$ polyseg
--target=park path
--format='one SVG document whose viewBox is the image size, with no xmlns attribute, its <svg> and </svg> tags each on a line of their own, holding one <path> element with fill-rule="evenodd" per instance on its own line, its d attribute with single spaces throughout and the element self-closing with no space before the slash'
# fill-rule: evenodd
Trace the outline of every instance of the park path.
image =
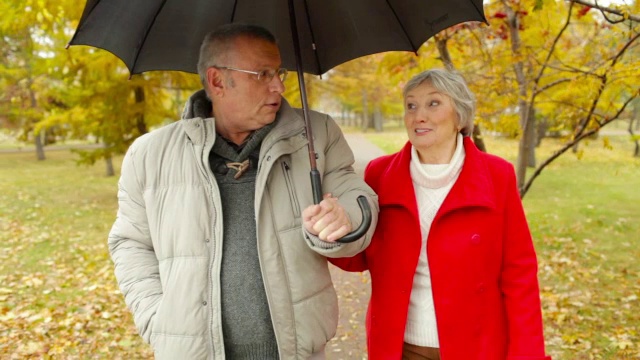
<svg viewBox="0 0 640 360">
<path fill-rule="evenodd" d="M 340 316 L 339 324 L 336 336 L 326 347 L 327 360 L 345 360 L 366 359 L 366 337 L 364 321 L 370 292 L 370 278 L 368 272 L 362 273 L 348 273 L 330 265 L 330 269 L 339 300 Z M 362 134 L 350 133 L 344 135 L 354 153 L 355 160 L 354 169 L 362 176 L 366 166 L 371 159 L 384 155 L 383 151 L 369 141 Z"/>
</svg>

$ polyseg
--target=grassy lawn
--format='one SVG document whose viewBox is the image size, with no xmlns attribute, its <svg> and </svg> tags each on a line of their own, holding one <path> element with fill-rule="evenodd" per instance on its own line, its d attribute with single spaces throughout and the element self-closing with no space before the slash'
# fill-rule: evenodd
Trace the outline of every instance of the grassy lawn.
<svg viewBox="0 0 640 360">
<path fill-rule="evenodd" d="M 604 147 L 604 139 L 593 140 L 583 145 L 578 155 L 568 152 L 545 169 L 535 181 L 523 201 L 534 237 L 539 262 L 547 351 L 557 359 L 640 359 L 640 261 L 640 190 L 640 159 L 631 158 L 632 144 L 625 135 L 608 137 L 611 147 Z M 378 134 L 369 133 L 366 137 L 388 152 L 397 151 L 407 140 L 406 134 L 401 131 Z M 517 144 L 514 140 L 487 137 L 485 141 L 489 151 L 515 163 Z M 547 157 L 560 143 L 555 140 L 545 140 L 538 151 L 538 162 Z"/>
<path fill-rule="evenodd" d="M 105 178 L 104 164 L 76 167 L 75 156 L 67 151 L 49 151 L 45 162 L 37 162 L 33 153 L 0 153 L 0 308 L 0 358 L 131 359 L 151 358 L 152 354 L 137 336 L 116 284 L 106 246 L 106 237 L 116 212 L 116 178 Z M 533 185 L 524 201 L 538 251 L 547 347 L 555 359 L 630 359 L 640 357 L 640 266 L 636 259 L 640 258 L 640 159 L 631 158 L 631 144 L 625 141 L 626 137 L 611 138 L 613 149 L 603 148 L 601 140 L 592 142 L 583 148 L 581 159 L 568 153 L 543 172 Z M 397 150 L 407 138 L 402 132 L 370 133 L 365 135 L 389 152 Z M 489 150 L 510 160 L 514 159 L 517 144 L 513 140 L 486 138 Z M 550 153 L 558 143 L 547 141 L 540 150 L 540 156 Z"/>
<path fill-rule="evenodd" d="M 0 153 L 0 305 L 0 359 L 51 358 L 80 359 L 94 358 L 125 359 L 151 358 L 146 345 L 142 347 L 134 328 L 122 325 L 132 323 L 116 284 L 106 245 L 106 236 L 113 221 L 117 207 L 116 190 L 117 179 L 104 177 L 105 169 L 102 163 L 89 167 L 75 165 L 74 156 L 68 151 L 49 151 L 46 161 L 37 162 L 33 153 Z M 118 165 L 122 159 L 116 159 Z"/>
</svg>

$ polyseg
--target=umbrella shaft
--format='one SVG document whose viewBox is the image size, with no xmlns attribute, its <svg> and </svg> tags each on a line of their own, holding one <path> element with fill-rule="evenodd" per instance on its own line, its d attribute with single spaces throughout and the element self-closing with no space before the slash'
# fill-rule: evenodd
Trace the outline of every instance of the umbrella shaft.
<svg viewBox="0 0 640 360">
<path fill-rule="evenodd" d="M 304 79 L 304 71 L 302 63 L 300 46 L 294 6 L 293 0 L 289 0 L 289 12 L 292 37 L 296 61 L 296 67 L 304 119 L 306 132 L 306 136 L 308 141 L 309 159 L 311 171 L 311 179 L 314 202 L 317 205 L 322 199 L 322 189 L 320 177 L 316 164 L 317 155 L 314 148 L 314 144 L 312 130 L 310 122 L 309 108 L 308 104 L 305 84 Z"/>
</svg>

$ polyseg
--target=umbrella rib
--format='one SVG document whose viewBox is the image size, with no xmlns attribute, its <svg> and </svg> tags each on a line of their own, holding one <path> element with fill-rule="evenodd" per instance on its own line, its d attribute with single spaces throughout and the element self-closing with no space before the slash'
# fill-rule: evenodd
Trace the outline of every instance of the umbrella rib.
<svg viewBox="0 0 640 360">
<path fill-rule="evenodd" d="M 389 7 L 393 13 L 397 21 L 406 37 L 414 50 L 414 51 L 417 56 L 417 51 L 419 47 L 416 47 L 404 26 L 399 17 L 394 8 L 391 4 L 389 0 L 386 0 L 386 2 Z"/>
<path fill-rule="evenodd" d="M 238 1 L 236 0 L 234 2 L 233 9 L 231 13 L 231 17 L 229 22 L 232 23 L 233 23 L 235 17 Z"/>
<path fill-rule="evenodd" d="M 468 0 L 472 3 L 473 6 L 483 19 L 486 24 L 489 24 L 484 13 L 484 10 L 478 7 L 475 1 L 472 0 Z"/>
<path fill-rule="evenodd" d="M 94 2 L 92 7 L 90 8 L 92 9 L 84 9 L 83 14 L 79 23 L 79 24 L 83 22 L 84 19 L 85 21 L 85 16 L 88 17 L 92 13 L 93 9 L 97 6 L 100 1 L 101 0 L 98 0 Z M 78 29 L 77 28 L 72 37 L 65 47 L 65 49 L 68 49 L 78 33 Z"/>
<path fill-rule="evenodd" d="M 147 38 L 150 32 L 152 26 L 162 10 L 167 0 L 162 0 L 162 1 L 152 20 L 147 27 L 147 28 L 141 42 L 133 62 L 132 65 L 132 74 L 135 73 L 135 69 L 138 58 L 141 52 L 141 48 L 144 43 L 146 42 L 146 38 Z"/>
<path fill-rule="evenodd" d="M 313 27 L 311 23 L 311 19 L 307 3 L 307 0 L 304 0 L 303 3 L 307 20 L 307 22 L 309 25 L 309 29 L 312 43 L 313 47 L 314 58 L 315 58 L 318 71 L 319 74 L 323 74 L 324 72 L 321 66 L 318 55 L 317 48 L 317 43 L 316 45 L 313 29 Z"/>
</svg>

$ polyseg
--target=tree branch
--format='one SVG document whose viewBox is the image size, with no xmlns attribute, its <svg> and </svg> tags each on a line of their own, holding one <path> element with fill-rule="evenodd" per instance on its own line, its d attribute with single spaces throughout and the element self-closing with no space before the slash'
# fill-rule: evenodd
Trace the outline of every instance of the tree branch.
<svg viewBox="0 0 640 360">
<path fill-rule="evenodd" d="M 582 0 L 568 0 L 573 3 L 576 3 L 598 9 L 602 12 L 606 12 L 612 14 L 625 18 L 625 13 L 619 10 L 599 5 L 596 3 L 592 3 L 588 1 Z M 630 14 L 626 14 L 626 18 L 636 22 L 640 22 L 640 16 Z M 606 20 L 613 23 L 617 23 L 621 21 L 612 21 L 608 19 Z M 602 14 L 604 15 L 606 19 L 606 15 Z"/>
<path fill-rule="evenodd" d="M 553 87 L 562 83 L 571 81 L 573 79 L 564 78 L 566 79 L 561 79 L 548 84 L 542 87 L 535 90 L 535 95 L 537 95 Z"/>
<path fill-rule="evenodd" d="M 640 92 L 636 91 L 632 95 L 617 112 L 615 115 L 610 118 L 605 117 L 603 122 L 596 121 L 599 126 L 593 129 L 586 131 L 588 125 L 596 113 L 596 109 L 601 97 L 607 84 L 609 74 L 614 67 L 634 41 L 640 38 L 640 32 L 629 40 L 618 52 L 612 59 L 611 63 L 603 75 L 598 76 L 601 81 L 598 92 L 594 98 L 587 114 L 582 121 L 580 121 L 574 134 L 573 140 L 570 141 L 548 158 L 539 166 L 536 169 L 529 179 L 525 183 L 520 190 L 521 198 L 523 198 L 534 180 L 542 171 L 545 167 L 573 146 L 583 139 L 595 133 L 601 128 L 615 119 L 617 119 L 631 101 L 640 95 Z"/>
<path fill-rule="evenodd" d="M 524 197 L 531 186 L 535 178 L 537 178 L 548 165 L 580 141 L 596 133 L 604 126 L 619 118 L 619 117 L 627 107 L 639 94 L 636 92 L 635 94 L 625 101 L 621 108 L 617 111 L 615 115 L 603 122 L 600 127 L 595 128 L 581 134 L 565 144 L 565 145 L 555 152 L 538 166 L 522 188 L 520 192 L 522 199 Z"/>
<path fill-rule="evenodd" d="M 632 43 L 640 37 L 640 33 L 638 33 L 630 39 L 625 45 L 614 57 L 612 61 L 611 67 L 612 67 L 616 64 L 618 60 L 620 60 L 626 51 L 632 44 Z"/>
<path fill-rule="evenodd" d="M 556 46 L 563 34 L 568 27 L 571 22 L 571 18 L 573 7 L 571 5 L 567 14 L 567 18 L 565 23 L 562 28 L 558 33 L 553 42 L 548 52 L 545 60 L 542 65 L 538 74 L 534 81 L 535 86 L 534 89 L 534 94 L 538 91 L 536 89 L 545 70 L 550 61 L 553 54 Z M 531 99 L 531 105 L 533 105 L 533 99 Z"/>
</svg>

